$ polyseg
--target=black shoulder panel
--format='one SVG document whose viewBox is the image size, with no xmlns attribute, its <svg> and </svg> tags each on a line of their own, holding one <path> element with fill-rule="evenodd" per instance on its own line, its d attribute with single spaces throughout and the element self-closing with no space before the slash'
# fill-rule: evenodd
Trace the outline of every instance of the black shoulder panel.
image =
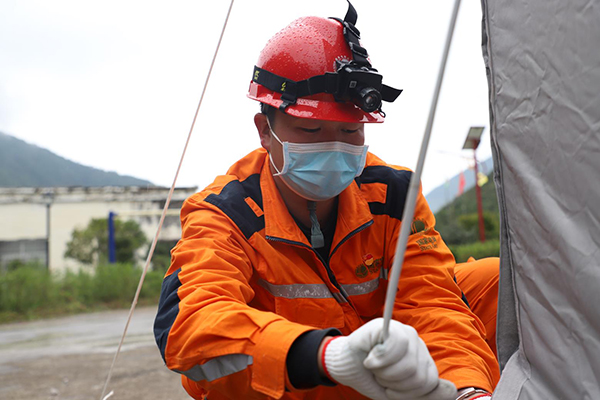
<svg viewBox="0 0 600 400">
<path fill-rule="evenodd" d="M 258 217 L 249 205 L 246 203 L 245 198 L 249 197 L 263 210 L 262 195 L 260 185 L 260 174 L 255 174 L 250 176 L 245 181 L 233 181 L 229 183 L 224 187 L 219 195 L 213 194 L 206 197 L 205 201 L 216 206 L 224 212 L 238 227 L 248 240 L 254 233 L 263 229 L 265 225 L 264 216 Z"/>
<path fill-rule="evenodd" d="M 385 166 L 371 166 L 365 168 L 360 176 L 356 179 L 358 184 L 378 183 L 382 183 L 387 185 L 386 203 L 372 202 L 369 203 L 371 213 L 375 215 L 386 215 L 401 220 L 410 180 L 412 175 L 412 171 L 401 170 L 397 170 L 393 168 Z"/>
<path fill-rule="evenodd" d="M 162 284 L 161 292 L 159 302 L 158 311 L 154 323 L 154 333 L 156 342 L 160 350 L 162 356 L 166 363 L 165 355 L 168 338 L 171 328 L 179 312 L 179 304 L 180 300 L 178 296 L 178 290 L 181 285 L 178 275 L 182 269 L 178 269 L 177 271 L 165 278 Z"/>
</svg>

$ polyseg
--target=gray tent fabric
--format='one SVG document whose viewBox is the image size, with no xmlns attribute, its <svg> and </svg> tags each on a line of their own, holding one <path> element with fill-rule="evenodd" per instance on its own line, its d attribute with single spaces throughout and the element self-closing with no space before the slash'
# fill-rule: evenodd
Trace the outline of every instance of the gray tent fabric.
<svg viewBox="0 0 600 400">
<path fill-rule="evenodd" d="M 494 172 L 501 214 L 501 256 L 498 319 L 498 346 L 502 377 L 492 399 L 600 399 L 600 0 L 482 0 L 483 16 L 483 52 L 489 81 L 491 134 L 495 165 Z"/>
</svg>

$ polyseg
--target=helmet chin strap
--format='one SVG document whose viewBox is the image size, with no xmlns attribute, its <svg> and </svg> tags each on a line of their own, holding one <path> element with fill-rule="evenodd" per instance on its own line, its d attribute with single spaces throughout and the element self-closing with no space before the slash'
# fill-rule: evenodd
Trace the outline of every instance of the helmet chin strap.
<svg viewBox="0 0 600 400">
<path fill-rule="evenodd" d="M 324 247 L 324 236 L 321 230 L 319 222 L 317 217 L 316 210 L 316 202 L 308 200 L 307 203 L 311 225 L 311 245 L 315 248 L 320 248 Z"/>
</svg>

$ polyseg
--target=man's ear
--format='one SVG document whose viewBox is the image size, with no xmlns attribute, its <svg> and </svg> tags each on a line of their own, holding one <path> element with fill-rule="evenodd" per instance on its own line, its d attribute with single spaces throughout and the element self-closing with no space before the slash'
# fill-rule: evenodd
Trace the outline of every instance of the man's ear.
<svg viewBox="0 0 600 400">
<path fill-rule="evenodd" d="M 258 132 L 260 139 L 261 146 L 268 151 L 270 151 L 271 140 L 271 136 L 269 126 L 267 122 L 267 116 L 262 113 L 257 113 L 254 117 L 254 122 Z"/>
</svg>

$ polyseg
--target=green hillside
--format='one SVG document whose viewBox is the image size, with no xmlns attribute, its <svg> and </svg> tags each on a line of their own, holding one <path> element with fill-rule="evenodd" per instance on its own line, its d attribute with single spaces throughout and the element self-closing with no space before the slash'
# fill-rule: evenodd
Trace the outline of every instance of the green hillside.
<svg viewBox="0 0 600 400">
<path fill-rule="evenodd" d="M 481 188 L 482 206 L 484 214 L 486 244 L 479 243 L 479 229 L 475 186 L 436 213 L 436 228 L 455 255 L 458 261 L 465 261 L 467 257 L 463 254 L 471 255 L 477 258 L 484 256 L 497 256 L 499 243 L 499 212 L 495 185 L 490 173 L 488 182 Z"/>
<path fill-rule="evenodd" d="M 47 150 L 0 132 L 0 187 L 45 187 L 68 186 L 145 186 L 152 185 L 151 182 L 133 177 L 120 175 L 114 172 L 108 172 L 76 163 L 61 157 Z"/>
</svg>

